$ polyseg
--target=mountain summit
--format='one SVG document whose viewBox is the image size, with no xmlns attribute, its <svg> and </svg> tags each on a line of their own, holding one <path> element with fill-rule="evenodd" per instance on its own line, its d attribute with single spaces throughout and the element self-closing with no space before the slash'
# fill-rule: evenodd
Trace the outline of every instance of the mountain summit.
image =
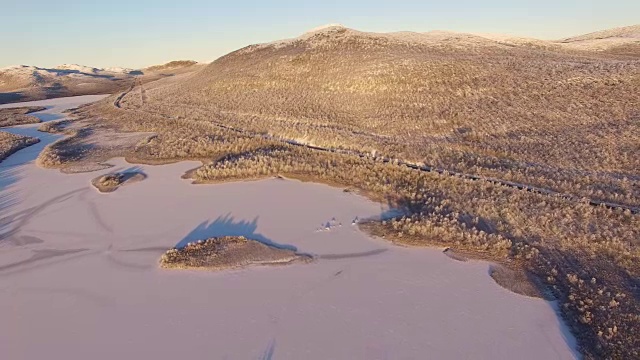
<svg viewBox="0 0 640 360">
<path fill-rule="evenodd" d="M 318 32 L 335 30 L 346 29 L 344 25 L 336 23 L 331 23 L 333 24 L 328 24 L 317 27 L 310 30 L 305 33 L 314 33 Z"/>
</svg>

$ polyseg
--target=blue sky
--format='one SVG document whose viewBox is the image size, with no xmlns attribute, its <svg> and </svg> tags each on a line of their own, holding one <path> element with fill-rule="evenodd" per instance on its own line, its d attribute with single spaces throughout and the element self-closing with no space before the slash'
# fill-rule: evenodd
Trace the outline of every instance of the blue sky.
<svg viewBox="0 0 640 360">
<path fill-rule="evenodd" d="M 50 0 L 0 0 L 0 67 L 17 64 L 52 66 L 64 63 L 75 63 L 94 66 L 123 66 L 136 68 L 178 59 L 192 59 L 207 63 L 226 53 L 250 44 L 297 36 L 309 29 L 328 23 L 340 23 L 359 30 L 380 32 L 406 30 L 410 31 L 449 30 L 453 31 L 502 33 L 546 39 L 556 39 L 603 29 L 640 23 L 640 0 L 554 0 L 517 1 L 499 0 L 381 1 L 377 0 L 271 1 L 243 0 L 209 1 L 183 0 L 107 0 L 103 1 L 81 0 L 54 1 Z"/>
</svg>

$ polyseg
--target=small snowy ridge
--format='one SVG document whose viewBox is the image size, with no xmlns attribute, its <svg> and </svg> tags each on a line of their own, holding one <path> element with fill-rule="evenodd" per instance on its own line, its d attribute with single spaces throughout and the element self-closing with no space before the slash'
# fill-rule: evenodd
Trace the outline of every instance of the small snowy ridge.
<svg viewBox="0 0 640 360">
<path fill-rule="evenodd" d="M 312 33 L 319 32 L 325 30 L 336 28 L 347 28 L 343 25 L 338 23 L 332 23 L 334 24 L 329 24 L 317 27 L 310 30 L 306 32 L 307 34 Z"/>
<path fill-rule="evenodd" d="M 20 74 L 23 73 L 28 73 L 36 71 L 43 74 L 50 73 L 54 73 L 58 70 L 76 71 L 83 74 L 94 74 L 106 72 L 106 73 L 127 74 L 132 73 L 133 69 L 119 67 L 99 68 L 75 64 L 63 64 L 52 68 L 44 68 L 26 65 L 14 65 L 2 68 L 0 68 L 0 72 L 12 72 Z"/>
<path fill-rule="evenodd" d="M 109 68 L 104 68 L 103 71 L 108 72 L 115 73 L 119 73 L 126 74 L 130 73 L 135 70 L 134 69 L 118 67 L 107 67 Z"/>
<path fill-rule="evenodd" d="M 133 69 L 120 67 L 97 68 L 93 67 L 75 64 L 64 64 L 56 67 L 54 69 L 63 70 L 70 70 L 77 71 L 81 73 L 85 73 L 88 74 L 105 72 L 110 73 L 127 74 L 133 71 Z"/>
<path fill-rule="evenodd" d="M 82 65 L 74 64 L 63 64 L 56 67 L 55 68 L 55 69 L 64 70 L 68 70 L 77 71 L 83 73 L 96 73 L 102 70 L 97 68 Z"/>
<path fill-rule="evenodd" d="M 0 71 L 10 71 L 14 70 L 31 69 L 36 69 L 36 68 L 32 66 L 22 65 L 13 65 L 2 68 L 0 68 Z"/>
</svg>

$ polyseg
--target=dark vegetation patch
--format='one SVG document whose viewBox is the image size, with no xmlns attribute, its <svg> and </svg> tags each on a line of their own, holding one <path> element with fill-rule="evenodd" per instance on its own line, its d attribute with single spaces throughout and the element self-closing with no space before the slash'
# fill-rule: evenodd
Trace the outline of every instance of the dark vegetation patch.
<svg viewBox="0 0 640 360">
<path fill-rule="evenodd" d="M 143 172 L 135 170 L 126 170 L 128 171 L 121 172 L 111 173 L 94 178 L 91 182 L 94 187 L 103 193 L 109 193 L 115 191 L 120 187 L 126 185 L 131 184 L 145 180 L 146 176 Z"/>
</svg>

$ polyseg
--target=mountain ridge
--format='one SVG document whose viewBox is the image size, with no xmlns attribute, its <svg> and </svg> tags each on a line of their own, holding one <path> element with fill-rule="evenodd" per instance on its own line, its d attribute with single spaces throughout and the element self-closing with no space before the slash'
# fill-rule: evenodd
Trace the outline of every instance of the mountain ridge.
<svg viewBox="0 0 640 360">
<path fill-rule="evenodd" d="M 529 37 L 515 36 L 507 34 L 474 33 L 458 32 L 442 30 L 434 30 L 426 32 L 401 31 L 389 32 L 374 32 L 360 31 L 341 24 L 329 24 L 314 28 L 305 32 L 297 37 L 258 44 L 249 45 L 243 48 L 248 50 L 253 49 L 258 49 L 269 46 L 284 46 L 291 43 L 315 38 L 332 36 L 343 34 L 350 36 L 362 36 L 414 43 L 431 44 L 435 46 L 443 42 L 454 42 L 467 43 L 478 46 L 487 40 L 503 45 L 512 46 L 531 46 L 553 50 L 582 51 L 606 51 L 616 47 L 640 44 L 640 25 L 634 25 L 608 29 L 558 40 L 546 40 Z M 640 50 L 631 54 L 640 56 Z"/>
<path fill-rule="evenodd" d="M 100 68 L 76 64 L 63 64 L 50 68 L 27 65 L 16 65 L 0 68 L 0 103 L 36 100 L 65 96 L 84 95 L 111 93 L 125 89 L 131 86 L 137 79 L 141 81 L 153 81 L 165 76 L 198 70 L 198 63 L 193 61 L 175 61 L 165 64 L 153 66 L 139 70 L 119 67 Z"/>
</svg>

